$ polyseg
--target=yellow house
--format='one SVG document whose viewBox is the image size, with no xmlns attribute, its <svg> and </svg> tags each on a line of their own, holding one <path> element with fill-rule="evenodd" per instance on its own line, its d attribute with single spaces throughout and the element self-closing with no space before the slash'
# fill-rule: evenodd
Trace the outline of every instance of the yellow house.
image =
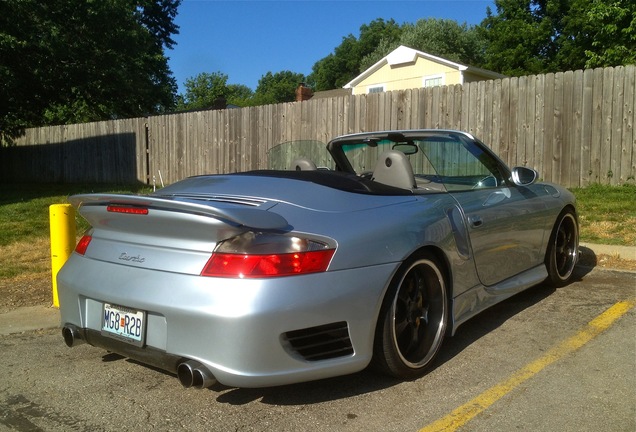
<svg viewBox="0 0 636 432">
<path fill-rule="evenodd" d="M 401 45 L 343 87 L 350 90 L 355 95 L 415 88 L 430 87 L 444 85 L 462 84 L 470 82 L 503 78 L 506 76 L 494 72 L 457 63 Z"/>
</svg>

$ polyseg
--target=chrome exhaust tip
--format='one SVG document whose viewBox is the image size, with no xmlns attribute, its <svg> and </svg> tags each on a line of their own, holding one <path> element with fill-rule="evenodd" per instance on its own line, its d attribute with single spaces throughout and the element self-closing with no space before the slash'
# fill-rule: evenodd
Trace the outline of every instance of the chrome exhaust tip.
<svg viewBox="0 0 636 432">
<path fill-rule="evenodd" d="M 71 347 L 79 345 L 85 342 L 82 338 L 79 329 L 75 325 L 67 324 L 62 328 L 62 335 L 64 339 L 65 343 L 68 347 Z"/>
<path fill-rule="evenodd" d="M 202 389 L 210 387 L 216 383 L 217 381 L 211 372 L 204 366 L 198 362 L 191 360 L 178 364 L 177 371 L 177 376 L 181 384 L 186 388 L 193 387 L 197 389 Z"/>
</svg>

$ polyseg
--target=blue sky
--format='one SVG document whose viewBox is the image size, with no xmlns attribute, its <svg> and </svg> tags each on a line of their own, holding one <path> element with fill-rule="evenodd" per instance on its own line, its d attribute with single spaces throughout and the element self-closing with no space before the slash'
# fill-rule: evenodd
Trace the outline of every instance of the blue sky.
<svg viewBox="0 0 636 432">
<path fill-rule="evenodd" d="M 364 0 L 182 0 L 175 22 L 180 26 L 180 34 L 175 36 L 176 46 L 165 53 L 170 57 L 169 63 L 180 89 L 183 93 L 185 80 L 203 72 L 220 72 L 229 76 L 228 84 L 243 84 L 255 90 L 260 78 L 269 71 L 274 73 L 286 70 L 307 75 L 311 73 L 313 64 L 334 51 L 345 36 L 352 34 L 358 38 L 360 26 L 378 18 L 393 19 L 400 24 L 407 22 L 413 23 L 422 18 L 445 18 L 472 25 L 480 23 L 485 17 L 488 5 L 494 11 L 494 0 L 396 0 L 392 1 Z"/>
</svg>

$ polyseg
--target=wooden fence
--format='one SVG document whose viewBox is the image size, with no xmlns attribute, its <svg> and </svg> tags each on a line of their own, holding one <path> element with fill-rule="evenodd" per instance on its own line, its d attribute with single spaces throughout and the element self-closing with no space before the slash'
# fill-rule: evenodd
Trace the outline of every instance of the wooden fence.
<svg viewBox="0 0 636 432">
<path fill-rule="evenodd" d="M 0 177 L 5 181 L 73 181 L 127 182 L 133 180 L 150 183 L 154 180 L 168 184 L 191 175 L 233 172 L 267 167 L 268 150 L 284 141 L 315 140 L 326 142 L 337 135 L 366 131 L 423 128 L 448 128 L 468 131 L 486 143 L 511 166 L 522 165 L 535 168 L 543 179 L 575 188 L 597 182 L 611 184 L 634 183 L 636 174 L 636 133 L 634 129 L 636 97 L 636 65 L 504 79 L 458 85 L 333 98 L 247 108 L 185 113 L 77 125 L 31 129 L 12 147 L 0 149 Z"/>
<path fill-rule="evenodd" d="M 35 128 L 26 130 L 25 135 L 17 140 L 16 145 L 8 147 L 0 147 L 0 178 L 4 182 L 114 183 L 129 184 L 139 181 L 145 182 L 148 170 L 147 156 L 145 144 L 147 131 L 145 118 L 136 118 L 92 123 Z"/>
</svg>

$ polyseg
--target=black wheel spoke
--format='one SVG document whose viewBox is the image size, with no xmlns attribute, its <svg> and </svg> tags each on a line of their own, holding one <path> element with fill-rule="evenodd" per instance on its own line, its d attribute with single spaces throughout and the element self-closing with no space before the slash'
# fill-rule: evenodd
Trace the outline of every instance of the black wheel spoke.
<svg viewBox="0 0 636 432">
<path fill-rule="evenodd" d="M 420 342 L 418 327 L 416 326 L 412 326 L 411 329 L 411 336 L 408 345 L 404 351 L 404 355 L 408 357 L 411 354 L 419 348 Z"/>
<path fill-rule="evenodd" d="M 409 324 L 405 317 L 404 318 L 399 320 L 398 322 L 396 319 L 395 327 L 395 331 L 398 338 L 402 335 L 407 328 Z"/>
</svg>

